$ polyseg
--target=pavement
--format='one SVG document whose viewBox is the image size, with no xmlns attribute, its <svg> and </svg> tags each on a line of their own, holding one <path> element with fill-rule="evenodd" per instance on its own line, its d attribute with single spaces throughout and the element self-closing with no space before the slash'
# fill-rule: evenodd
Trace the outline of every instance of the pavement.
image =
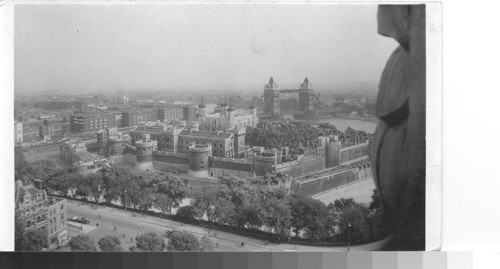
<svg viewBox="0 0 500 269">
<path fill-rule="evenodd" d="M 372 200 L 373 190 L 376 188 L 373 179 L 366 179 L 368 180 L 358 181 L 351 184 L 338 189 L 333 189 L 327 192 L 326 192 L 312 196 L 314 198 L 321 201 L 326 204 L 332 203 L 336 200 L 342 198 L 353 198 L 356 202 L 363 203 L 369 205 Z"/>
<path fill-rule="evenodd" d="M 191 233 L 200 239 L 203 236 L 209 236 L 212 240 L 214 244 L 218 243 L 218 247 L 214 251 L 320 251 L 324 252 L 335 251 L 346 251 L 346 247 L 320 247 L 289 244 L 279 244 L 267 243 L 266 241 L 220 231 L 211 231 L 204 228 L 183 223 L 151 216 L 134 213 L 120 209 L 112 208 L 101 206 L 97 208 L 93 208 L 89 205 L 82 205 L 79 201 L 68 200 L 68 217 L 78 216 L 82 216 L 91 221 L 88 225 L 96 227 L 96 228 L 85 233 L 93 239 L 96 245 L 100 238 L 109 235 L 116 236 L 121 240 L 124 250 L 128 251 L 129 247 L 135 245 L 133 241 L 137 235 L 147 232 L 155 232 L 161 236 L 165 235 L 165 232 L 173 230 L 184 231 Z M 378 245 L 368 244 L 369 245 L 351 247 L 351 250 L 368 250 L 378 248 Z M 81 232 L 76 230 L 68 229 L 69 236 L 74 236 Z M 245 246 L 240 246 L 243 241 Z"/>
</svg>

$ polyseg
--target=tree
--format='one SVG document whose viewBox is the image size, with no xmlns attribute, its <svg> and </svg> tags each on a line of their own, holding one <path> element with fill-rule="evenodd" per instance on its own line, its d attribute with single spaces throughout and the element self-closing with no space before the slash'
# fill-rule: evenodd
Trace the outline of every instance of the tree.
<svg viewBox="0 0 500 269">
<path fill-rule="evenodd" d="M 146 211 L 154 205 L 154 195 L 155 193 L 153 188 L 143 188 L 139 193 L 139 203 L 138 205 L 139 209 Z"/>
<path fill-rule="evenodd" d="M 239 217 L 238 221 L 241 227 L 248 224 L 251 228 L 258 229 L 264 225 L 265 217 L 266 210 L 263 208 L 259 199 L 254 199 L 253 201 L 238 211 L 239 213 Z"/>
<path fill-rule="evenodd" d="M 167 249 L 171 250 L 180 251 L 199 251 L 200 249 L 200 243 L 196 237 L 190 233 L 178 231 L 169 231 L 171 232 L 167 232 L 167 236 L 169 239 L 169 243 L 167 247 Z"/>
<path fill-rule="evenodd" d="M 235 225 L 237 220 L 236 217 L 237 216 L 234 204 L 230 201 L 227 200 L 223 198 L 218 198 L 213 202 L 212 206 L 213 206 L 211 211 L 212 221 L 222 224 Z"/>
<path fill-rule="evenodd" d="M 200 241 L 200 250 L 203 251 L 214 251 L 214 245 L 212 241 L 209 237 L 205 236 L 203 236 Z"/>
<path fill-rule="evenodd" d="M 280 237 L 287 240 L 291 238 L 290 232 L 291 224 L 291 211 L 289 205 L 285 199 L 277 199 L 273 197 L 269 197 L 263 201 L 263 207 L 265 211 L 264 224 L 271 229 Z"/>
<path fill-rule="evenodd" d="M 191 204 L 200 217 L 207 216 L 208 221 L 213 221 L 213 206 L 217 200 L 217 198 L 224 198 L 223 195 L 227 194 L 227 187 L 223 185 L 210 185 L 208 186 L 198 187 L 193 190 L 192 195 L 193 201 L 192 199 Z M 229 194 L 224 197 L 229 199 Z M 220 187 L 223 186 L 225 187 L 225 189 Z"/>
<path fill-rule="evenodd" d="M 189 206 L 184 206 L 179 208 L 176 214 L 177 217 L 183 220 L 193 219 L 199 214 L 193 206 L 187 205 Z"/>
<path fill-rule="evenodd" d="M 102 237 L 98 242 L 99 247 L 101 251 L 115 252 L 119 252 L 123 251 L 123 246 L 122 248 L 120 239 L 114 236 L 104 236 L 106 237 Z"/>
<path fill-rule="evenodd" d="M 15 147 L 15 175 L 16 173 L 15 180 L 22 179 L 18 177 L 20 176 L 19 174 L 22 169 L 28 164 L 24 156 L 22 149 L 19 147 Z"/>
<path fill-rule="evenodd" d="M 158 193 L 163 194 L 169 197 L 173 203 L 173 208 L 179 207 L 183 200 L 188 196 L 189 190 L 189 186 L 186 181 L 183 180 L 177 176 L 171 173 L 161 173 L 156 177 L 152 180 L 150 184 L 156 184 Z"/>
<path fill-rule="evenodd" d="M 97 249 L 93 241 L 88 235 L 80 234 L 75 237 L 71 238 L 68 245 L 70 246 L 71 250 L 76 251 L 97 251 Z"/>
<path fill-rule="evenodd" d="M 86 186 L 87 190 L 87 191 L 93 198 L 97 204 L 99 204 L 100 198 L 104 191 L 104 184 L 102 175 L 99 173 L 92 173 L 85 176 L 81 179 L 82 186 Z"/>
<path fill-rule="evenodd" d="M 45 186 L 47 190 L 51 193 L 55 193 L 57 192 L 66 197 L 69 191 L 77 188 L 80 183 L 82 176 L 76 173 L 72 173 L 67 170 L 60 170 L 51 177 L 45 182 Z"/>
<path fill-rule="evenodd" d="M 325 240 L 330 234 L 332 227 L 331 216 L 328 209 L 324 203 L 309 197 L 299 196 L 293 195 L 289 200 L 289 204 L 291 208 L 292 217 L 291 224 L 295 229 L 295 234 L 300 234 L 301 231 L 305 231 L 306 237 L 317 241 Z"/>
<path fill-rule="evenodd" d="M 149 232 L 140 235 L 136 237 L 136 246 L 138 250 L 143 251 L 163 251 L 165 247 L 165 243 L 163 239 L 157 234 L 153 232 Z"/>
<path fill-rule="evenodd" d="M 170 215 L 171 213 L 171 211 L 174 206 L 174 202 L 171 198 L 164 194 L 159 193 L 155 193 L 154 195 L 153 193 L 153 206 L 161 210 L 161 212 L 165 214 L 167 211 Z M 179 212 L 182 207 L 177 211 Z"/>
<path fill-rule="evenodd" d="M 371 195 L 372 200 L 370 203 L 369 209 L 373 211 L 377 210 L 381 210 L 382 208 L 382 204 L 379 192 L 377 188 L 376 187 L 373 191 L 372 197 Z"/>
<path fill-rule="evenodd" d="M 113 167 L 109 168 L 105 168 L 101 169 L 102 178 L 104 187 L 104 198 L 106 201 L 106 203 L 110 203 L 114 200 L 118 199 L 124 204 L 125 195 L 125 191 L 128 189 L 135 177 L 129 168 L 121 167 Z"/>
<path fill-rule="evenodd" d="M 128 185 L 125 186 L 124 195 L 125 198 L 126 196 L 126 201 L 127 205 L 132 203 L 133 208 L 137 210 L 137 208 L 141 202 L 142 195 L 140 187 L 135 181 L 131 181 Z"/>
<path fill-rule="evenodd" d="M 220 178 L 219 183 L 227 186 L 228 188 L 228 189 L 232 190 L 243 186 L 245 182 L 244 180 L 234 176 L 230 175 L 225 175 Z"/>
<path fill-rule="evenodd" d="M 20 176 L 25 184 L 31 184 L 34 180 L 39 179 L 44 183 L 48 181 L 50 177 L 56 174 L 60 170 L 53 161 L 44 160 L 41 160 L 29 163 L 25 167 L 20 170 L 18 175 Z"/>
<path fill-rule="evenodd" d="M 343 241 L 347 241 L 349 232 L 348 225 L 351 224 L 350 233 L 350 239 L 352 243 L 362 243 L 367 242 L 370 238 L 371 231 L 370 230 L 370 224 L 368 220 L 370 210 L 362 204 L 357 203 L 351 198 L 347 199 L 341 198 L 343 199 L 336 200 L 333 204 L 337 207 L 338 213 L 337 217 L 338 221 L 338 225 L 340 232 L 337 238 Z"/>
</svg>

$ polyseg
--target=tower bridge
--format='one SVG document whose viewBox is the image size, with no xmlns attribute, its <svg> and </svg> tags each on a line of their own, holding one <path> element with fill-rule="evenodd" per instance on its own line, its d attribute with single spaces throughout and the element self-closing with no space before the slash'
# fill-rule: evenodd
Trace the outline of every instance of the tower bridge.
<svg viewBox="0 0 500 269">
<path fill-rule="evenodd" d="M 275 82 L 272 76 L 269 81 L 266 85 L 264 91 L 264 95 L 260 98 L 264 100 L 264 114 L 272 116 L 283 114 L 282 113 L 279 102 L 280 94 L 298 93 L 299 97 L 299 111 L 305 112 L 309 112 L 314 110 L 315 103 L 321 103 L 319 96 L 314 94 L 314 88 L 312 84 L 306 76 L 303 82 L 298 89 L 280 89 L 278 84 L 275 83 Z"/>
</svg>

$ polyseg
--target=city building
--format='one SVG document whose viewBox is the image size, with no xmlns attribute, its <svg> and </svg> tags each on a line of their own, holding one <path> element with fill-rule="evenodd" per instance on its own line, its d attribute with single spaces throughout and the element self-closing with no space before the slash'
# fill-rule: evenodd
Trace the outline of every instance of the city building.
<svg viewBox="0 0 500 269">
<path fill-rule="evenodd" d="M 116 127 L 104 130 L 98 131 L 96 135 L 96 151 L 101 155 L 110 156 L 122 154 L 125 149 L 127 145 L 131 145 L 131 138 L 129 134 L 124 134 L 118 131 Z M 89 150 L 87 146 L 86 144 L 87 150 Z"/>
<path fill-rule="evenodd" d="M 54 139 L 61 138 L 63 134 L 62 125 L 62 118 L 60 118 L 52 116 L 41 116 L 39 120 L 43 120 L 43 124 L 41 130 L 41 134 L 40 139 L 45 140 L 50 140 Z"/>
<path fill-rule="evenodd" d="M 39 108 L 45 110 L 54 110 L 73 109 L 80 110 L 82 107 L 82 102 L 79 100 L 24 100 L 16 103 L 21 108 Z"/>
<path fill-rule="evenodd" d="M 44 124 L 43 120 L 38 119 L 34 118 L 31 118 L 26 121 L 22 121 L 22 128 L 23 142 L 30 142 L 39 141 L 41 137 L 41 129 Z"/>
<path fill-rule="evenodd" d="M 189 147 L 192 145 L 207 145 L 211 144 L 212 150 L 212 156 L 230 158 L 235 158 L 234 141 L 234 134 L 220 131 L 218 132 L 196 131 L 189 131 L 185 130 L 180 133 L 179 138 L 179 152 L 189 152 Z"/>
<path fill-rule="evenodd" d="M 198 108 L 198 113 L 199 129 L 203 131 L 232 130 L 230 129 L 241 129 L 249 127 L 257 127 L 258 121 L 257 111 L 252 105 L 248 110 L 240 109 L 233 109 L 231 105 L 227 106 L 227 104 L 218 105 L 213 113 L 207 114 L 206 111 L 206 107 L 202 101 Z"/>
<path fill-rule="evenodd" d="M 131 139 L 132 146 L 136 144 L 134 142 L 142 140 L 143 134 L 149 134 L 151 140 L 154 140 L 158 142 L 157 146 L 159 151 L 172 151 L 176 152 L 178 149 L 178 138 L 183 129 L 175 126 L 164 124 L 166 123 L 156 123 L 150 124 L 144 123 L 138 125 L 135 129 L 129 132 Z"/>
<path fill-rule="evenodd" d="M 24 223 L 26 233 L 33 230 L 41 230 L 46 234 L 49 245 L 49 248 L 56 246 L 61 245 L 63 241 L 67 239 L 67 225 L 66 220 L 67 216 L 66 199 L 62 199 L 48 196 L 42 188 L 40 180 L 34 181 L 39 185 L 36 187 L 32 184 L 24 186 L 21 180 L 16 182 L 15 203 L 15 209 L 16 213 Z"/>
<path fill-rule="evenodd" d="M 14 124 L 14 129 L 15 129 L 14 133 L 15 143 L 19 143 L 23 142 L 23 123 L 18 121 L 15 121 Z"/>
<path fill-rule="evenodd" d="M 157 108 L 157 112 L 158 114 L 157 119 L 161 121 L 162 122 L 170 123 L 173 121 L 177 121 L 183 119 L 183 107 L 179 105 L 167 104 L 166 104 Z"/>
<path fill-rule="evenodd" d="M 152 122 L 156 121 L 157 115 L 157 114 L 156 110 L 152 109 L 130 109 L 128 110 L 123 110 L 122 113 L 122 122 L 121 127 L 129 127 L 136 126 L 141 122 L 154 121 Z"/>
<path fill-rule="evenodd" d="M 185 105 L 183 108 L 183 115 L 182 119 L 188 121 L 195 121 L 197 118 L 197 109 L 195 106 L 189 105 Z"/>
<path fill-rule="evenodd" d="M 119 127 L 118 121 L 121 117 L 121 112 L 77 112 L 71 116 L 70 125 L 71 132 L 88 132 L 97 131 L 103 129 L 107 129 L 115 127 Z"/>
</svg>

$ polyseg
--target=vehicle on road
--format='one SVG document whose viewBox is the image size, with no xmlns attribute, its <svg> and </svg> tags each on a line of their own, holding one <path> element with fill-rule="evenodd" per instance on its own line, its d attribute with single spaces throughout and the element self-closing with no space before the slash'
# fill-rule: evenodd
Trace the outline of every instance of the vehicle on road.
<svg viewBox="0 0 500 269">
<path fill-rule="evenodd" d="M 83 217 L 78 216 L 74 216 L 76 217 L 69 218 L 66 220 L 76 222 L 84 224 L 87 224 L 91 222 L 87 219 Z"/>
</svg>

